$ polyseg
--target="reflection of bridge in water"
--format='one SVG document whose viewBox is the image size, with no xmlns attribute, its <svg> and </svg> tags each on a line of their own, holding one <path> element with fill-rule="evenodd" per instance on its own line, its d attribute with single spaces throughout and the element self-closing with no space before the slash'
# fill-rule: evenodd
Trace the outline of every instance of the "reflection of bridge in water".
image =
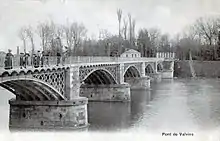
<svg viewBox="0 0 220 141">
<path fill-rule="evenodd" d="M 87 108 L 87 101 L 131 101 L 130 90 L 132 88 L 142 88 L 146 89 L 150 88 L 150 80 L 159 80 L 162 78 L 173 78 L 173 70 L 174 60 L 171 58 L 128 58 L 94 57 L 76 57 L 66 58 L 64 62 L 58 66 L 56 65 L 57 57 L 49 57 L 49 66 L 45 65 L 41 67 L 35 68 L 30 65 L 25 69 L 20 69 L 18 59 L 14 59 L 13 64 L 13 69 L 5 70 L 2 65 L 0 69 L 0 86 L 6 89 L 16 95 L 16 99 L 12 99 L 9 101 L 10 107 L 10 120 L 9 125 L 10 127 L 51 128 L 80 128 L 88 125 Z"/>
</svg>

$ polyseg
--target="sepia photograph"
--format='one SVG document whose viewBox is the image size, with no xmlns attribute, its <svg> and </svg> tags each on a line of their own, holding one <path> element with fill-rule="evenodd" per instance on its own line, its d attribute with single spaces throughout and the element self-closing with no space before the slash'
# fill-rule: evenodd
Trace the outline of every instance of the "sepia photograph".
<svg viewBox="0 0 220 141">
<path fill-rule="evenodd" d="M 220 0 L 0 0 L 0 130 L 0 141 L 115 141 L 120 140 L 133 141 L 220 141 Z"/>
</svg>

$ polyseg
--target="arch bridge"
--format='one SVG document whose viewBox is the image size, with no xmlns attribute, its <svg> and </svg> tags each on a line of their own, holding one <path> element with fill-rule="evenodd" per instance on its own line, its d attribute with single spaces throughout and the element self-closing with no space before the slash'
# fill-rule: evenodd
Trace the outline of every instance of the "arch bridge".
<svg viewBox="0 0 220 141">
<path fill-rule="evenodd" d="M 16 98 L 9 100 L 10 108 L 10 117 L 9 126 L 15 128 L 23 127 L 32 128 L 61 128 L 68 127 L 73 129 L 88 126 L 87 109 L 87 105 L 88 101 L 130 101 L 130 89 L 141 88 L 147 89 L 150 88 L 150 81 L 159 80 L 165 78 L 173 78 L 173 70 L 174 60 L 165 58 L 122 58 L 100 57 L 73 57 L 62 59 L 61 65 L 56 63 L 57 58 L 50 57 L 48 61 L 50 63 L 43 63 L 44 65 L 36 68 L 29 64 L 26 68 L 19 68 L 19 61 L 13 60 L 13 64 L 12 69 L 6 69 L 2 66 L 0 66 L 0 86 L 14 94 Z"/>
</svg>

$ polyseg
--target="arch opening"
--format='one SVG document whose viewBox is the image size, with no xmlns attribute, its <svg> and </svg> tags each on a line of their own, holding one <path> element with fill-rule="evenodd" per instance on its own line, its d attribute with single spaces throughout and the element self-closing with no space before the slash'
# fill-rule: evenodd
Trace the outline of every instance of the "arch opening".
<svg viewBox="0 0 220 141">
<path fill-rule="evenodd" d="M 140 77 L 140 73 L 136 67 L 132 66 L 128 67 L 129 68 L 125 71 L 124 76 L 124 81 L 127 82 L 127 80 L 130 80 L 128 79 L 133 78 Z"/>
<path fill-rule="evenodd" d="M 146 75 L 149 74 L 153 74 L 154 72 L 154 71 L 153 67 L 149 64 L 148 64 L 145 69 L 145 73 Z"/>
<path fill-rule="evenodd" d="M 164 69 L 163 68 L 161 64 L 157 64 L 157 71 L 160 72 Z"/>
<path fill-rule="evenodd" d="M 19 79 L 17 80 L 11 80 L 5 81 L 0 83 L 0 87 L 1 87 L 16 95 L 16 99 L 20 100 L 29 101 L 46 101 L 61 100 L 65 100 L 65 97 L 53 88 L 47 84 L 43 83 L 43 82 L 30 79 L 31 80 L 25 79 Z"/>
<path fill-rule="evenodd" d="M 104 85 L 117 84 L 115 80 L 112 75 L 108 72 L 104 70 L 103 70 L 99 69 L 101 70 L 96 70 L 94 71 L 86 77 L 83 81 L 84 84 L 91 85 Z"/>
</svg>

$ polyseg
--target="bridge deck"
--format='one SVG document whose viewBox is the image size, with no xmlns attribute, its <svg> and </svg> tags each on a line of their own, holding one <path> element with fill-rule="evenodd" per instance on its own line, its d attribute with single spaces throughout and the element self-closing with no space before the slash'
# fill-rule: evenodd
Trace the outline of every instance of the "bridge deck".
<svg viewBox="0 0 220 141">
<path fill-rule="evenodd" d="M 129 63 L 148 62 L 152 62 L 171 61 L 175 59 L 170 58 L 148 58 L 144 57 L 136 58 L 131 58 L 113 57 L 76 57 L 60 58 L 60 62 L 58 66 L 57 67 L 57 62 L 58 58 L 56 57 L 49 57 L 48 60 L 44 59 L 43 63 L 43 67 L 41 67 L 35 68 L 32 63 L 32 65 L 29 63 L 30 64 L 25 67 L 27 68 L 20 68 L 20 60 L 19 56 L 12 58 L 12 69 L 5 69 L 5 68 L 4 64 L 5 60 L 4 58 L 0 58 L 0 74 L 1 74 L 6 71 L 9 72 L 18 71 L 16 70 L 22 71 L 22 70 L 26 71 L 31 70 L 39 70 L 43 68 L 45 69 L 50 68 L 63 68 L 73 66 L 84 66 L 91 65 L 110 64 L 114 64 Z M 28 62 L 32 62 L 30 58 L 28 58 Z M 49 66 L 47 65 L 48 63 L 49 65 Z"/>
</svg>

